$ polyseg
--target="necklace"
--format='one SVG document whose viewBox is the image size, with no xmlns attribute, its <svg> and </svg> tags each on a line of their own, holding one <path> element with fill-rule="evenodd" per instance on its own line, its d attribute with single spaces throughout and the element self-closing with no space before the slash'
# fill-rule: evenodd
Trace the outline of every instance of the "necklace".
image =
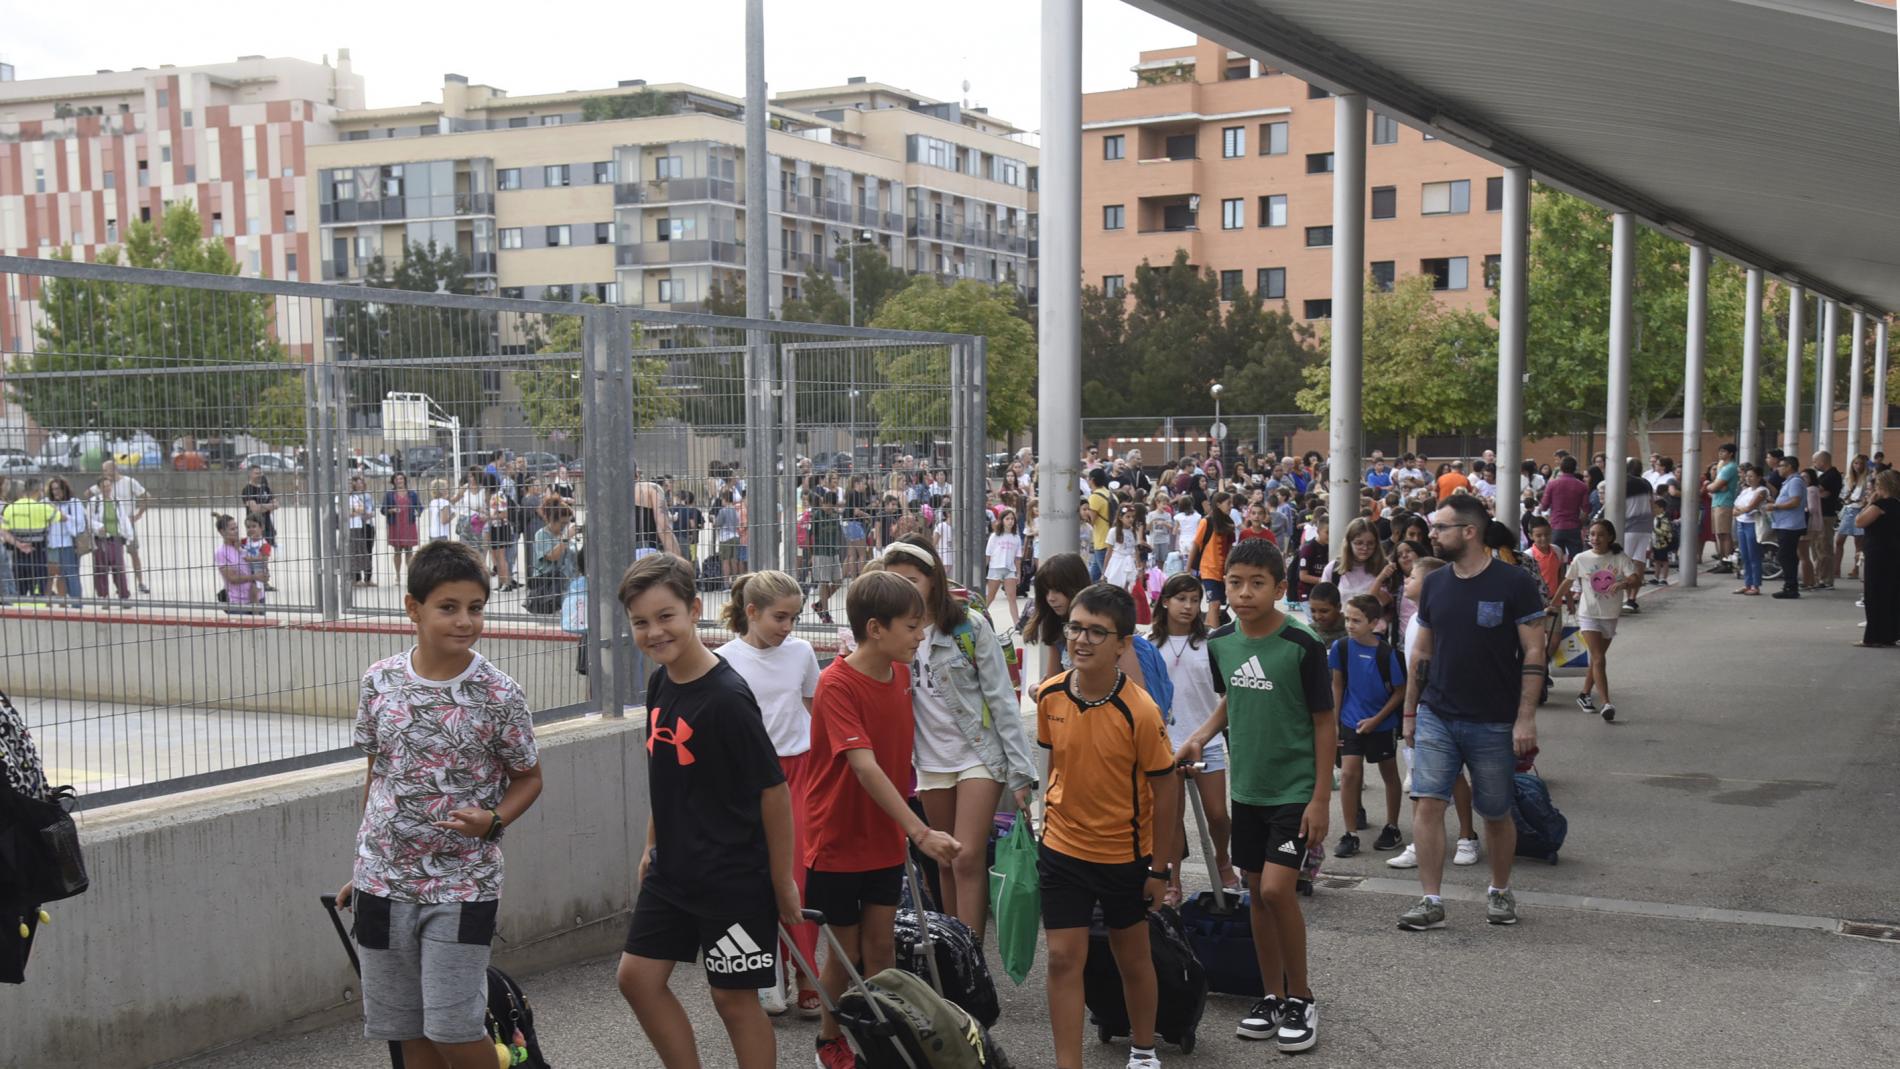
<svg viewBox="0 0 1900 1069">
<path fill-rule="evenodd" d="M 1106 704 L 1114 699 L 1118 694 L 1123 685 L 1124 677 L 1122 670 L 1117 666 L 1115 683 L 1103 698 L 1092 700 L 1085 699 L 1077 692 L 1077 677 L 1072 671 L 1069 677 L 1067 687 L 1070 696 L 1078 705 L 1081 709 L 1085 710 Z"/>
</svg>

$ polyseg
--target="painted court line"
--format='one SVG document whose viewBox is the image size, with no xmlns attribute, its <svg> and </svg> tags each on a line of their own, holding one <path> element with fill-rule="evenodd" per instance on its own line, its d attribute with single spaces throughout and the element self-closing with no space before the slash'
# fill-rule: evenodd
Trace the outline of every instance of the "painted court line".
<svg viewBox="0 0 1900 1069">
<path fill-rule="evenodd" d="M 1711 907 L 1519 890 L 1514 895 L 1520 904 L 1574 910 L 1665 919 L 1835 932 L 1840 931 L 1841 921 L 1837 918 L 1725 909 Z M 1333 887 L 1350 880 L 1353 889 L 1374 893 L 1413 897 L 1421 894 L 1417 881 L 1372 877 L 1325 877 Z M 1443 898 L 1459 901 L 1483 902 L 1486 889 L 1446 884 L 1442 889 Z"/>
</svg>

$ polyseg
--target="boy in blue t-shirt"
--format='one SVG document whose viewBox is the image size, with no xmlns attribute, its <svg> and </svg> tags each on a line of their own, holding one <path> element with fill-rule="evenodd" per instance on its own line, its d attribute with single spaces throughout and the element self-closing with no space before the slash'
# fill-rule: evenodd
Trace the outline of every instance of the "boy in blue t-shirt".
<svg viewBox="0 0 1900 1069">
<path fill-rule="evenodd" d="M 1368 594 L 1351 597 L 1342 612 L 1347 635 L 1330 644 L 1328 656 L 1336 707 L 1339 711 L 1342 762 L 1340 800 L 1345 830 L 1334 853 L 1338 858 L 1358 854 L 1361 845 L 1354 831 L 1360 811 L 1365 763 L 1377 764 L 1384 781 L 1387 819 L 1373 847 L 1380 851 L 1396 850 L 1403 841 L 1397 826 L 1402 795 L 1396 759 L 1398 712 L 1405 691 L 1406 677 L 1401 657 L 1373 628 L 1384 613 L 1379 601 Z"/>
</svg>

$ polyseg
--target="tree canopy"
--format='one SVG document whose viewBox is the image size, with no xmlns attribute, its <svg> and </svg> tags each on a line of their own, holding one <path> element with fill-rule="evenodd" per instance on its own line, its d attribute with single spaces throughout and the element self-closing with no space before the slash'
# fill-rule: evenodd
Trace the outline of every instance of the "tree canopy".
<svg viewBox="0 0 1900 1069">
<path fill-rule="evenodd" d="M 1028 429 L 1035 415 L 1036 339 L 1028 323 L 1017 315 L 1017 300 L 1012 287 L 992 285 L 966 279 L 946 287 L 933 276 L 921 275 L 884 303 L 872 325 L 882 328 L 987 336 L 987 434 L 1002 438 Z M 877 362 L 883 382 L 871 401 L 885 427 L 894 433 L 911 427 L 950 427 L 948 390 L 937 387 L 922 395 L 917 388 L 949 383 L 947 353 L 942 346 L 879 348 Z"/>
<path fill-rule="evenodd" d="M 538 362 L 524 369 L 512 371 L 510 376 L 521 397 L 521 404 L 535 436 L 542 439 L 563 438 L 579 450 L 586 431 L 584 415 L 584 386 L 579 359 Z M 635 356 L 632 366 L 630 403 L 635 431 L 681 414 L 681 402 L 664 383 L 668 364 L 662 359 Z M 550 316 L 540 353 L 575 353 L 581 351 L 584 317 L 577 315 Z M 640 327 L 634 325 L 633 348 L 642 348 Z M 596 304 L 591 295 L 580 303 Z"/>
</svg>

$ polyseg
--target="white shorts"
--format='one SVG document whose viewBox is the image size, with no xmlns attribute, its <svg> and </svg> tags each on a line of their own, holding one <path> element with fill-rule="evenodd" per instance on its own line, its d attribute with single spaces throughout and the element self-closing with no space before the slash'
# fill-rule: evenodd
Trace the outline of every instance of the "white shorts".
<svg viewBox="0 0 1900 1069">
<path fill-rule="evenodd" d="M 1606 640 L 1613 639 L 1619 622 L 1619 618 L 1602 618 L 1586 616 L 1579 616 L 1579 630 L 1583 632 L 1594 632 L 1602 634 Z"/>
<path fill-rule="evenodd" d="M 1642 532 L 1638 533 L 1626 533 L 1623 538 L 1624 552 L 1633 560 L 1640 562 L 1647 560 L 1650 554 L 1653 542 L 1653 532 Z"/>
<path fill-rule="evenodd" d="M 984 764 L 979 764 L 954 772 L 932 772 L 919 770 L 917 774 L 917 791 L 954 789 L 959 783 L 969 780 L 982 780 L 997 782 Z"/>
</svg>

